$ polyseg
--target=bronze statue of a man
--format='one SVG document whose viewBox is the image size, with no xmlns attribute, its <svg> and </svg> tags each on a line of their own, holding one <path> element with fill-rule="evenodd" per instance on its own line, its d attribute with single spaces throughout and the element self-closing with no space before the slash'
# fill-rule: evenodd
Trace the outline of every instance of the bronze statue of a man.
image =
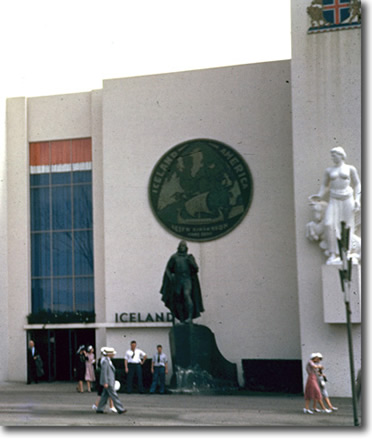
<svg viewBox="0 0 372 439">
<path fill-rule="evenodd" d="M 200 286 L 197 274 L 198 272 L 198 267 L 193 255 L 187 253 L 188 249 L 185 241 L 180 241 L 177 252 L 171 256 L 167 264 L 166 270 L 163 277 L 163 282 L 161 290 L 162 300 L 177 319 L 184 323 L 192 323 L 192 319 L 199 317 L 204 310 L 201 294 Z"/>
</svg>

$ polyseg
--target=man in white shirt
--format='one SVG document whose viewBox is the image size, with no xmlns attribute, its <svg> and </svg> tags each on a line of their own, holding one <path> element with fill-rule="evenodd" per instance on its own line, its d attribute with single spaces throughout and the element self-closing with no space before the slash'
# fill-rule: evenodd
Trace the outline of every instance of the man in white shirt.
<svg viewBox="0 0 372 439">
<path fill-rule="evenodd" d="M 134 375 L 137 375 L 138 383 L 138 387 L 139 393 L 144 393 L 142 375 L 142 366 L 146 360 L 147 356 L 145 352 L 137 348 L 137 343 L 133 340 L 131 343 L 131 348 L 126 351 L 124 358 L 125 367 L 125 371 L 127 374 L 127 389 L 128 393 L 132 393 L 133 381 Z"/>
<path fill-rule="evenodd" d="M 157 353 L 153 356 L 151 368 L 151 371 L 153 375 L 153 379 L 152 384 L 150 389 L 150 393 L 153 394 L 156 389 L 158 381 L 160 382 L 160 388 L 159 390 L 160 394 L 164 394 L 165 390 L 165 376 L 168 372 L 168 360 L 166 355 L 162 351 L 162 346 L 158 344 L 157 349 Z"/>
</svg>

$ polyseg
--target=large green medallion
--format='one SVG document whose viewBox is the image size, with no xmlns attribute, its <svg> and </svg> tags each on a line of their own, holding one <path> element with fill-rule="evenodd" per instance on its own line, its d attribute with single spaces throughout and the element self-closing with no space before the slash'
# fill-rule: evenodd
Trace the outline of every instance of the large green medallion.
<svg viewBox="0 0 372 439">
<path fill-rule="evenodd" d="M 216 239 L 228 233 L 240 223 L 249 209 L 253 194 L 253 184 L 251 174 L 247 164 L 240 154 L 232 148 L 216 140 L 202 139 L 194 139 L 179 144 L 167 151 L 159 160 L 153 170 L 149 185 L 149 198 L 153 212 L 162 225 L 173 234 L 190 241 L 207 241 Z"/>
</svg>

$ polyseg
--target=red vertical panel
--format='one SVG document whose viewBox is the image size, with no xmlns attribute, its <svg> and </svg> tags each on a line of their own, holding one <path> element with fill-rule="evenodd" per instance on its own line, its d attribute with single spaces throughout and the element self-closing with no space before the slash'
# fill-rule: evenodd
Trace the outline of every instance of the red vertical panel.
<svg viewBox="0 0 372 439">
<path fill-rule="evenodd" d="M 49 143 L 50 142 L 36 142 L 34 143 L 30 143 L 29 148 L 30 146 L 30 155 L 29 159 L 30 163 L 30 166 L 37 166 L 48 165 L 50 164 Z"/>
<path fill-rule="evenodd" d="M 55 141 L 51 142 L 51 163 L 52 165 L 59 164 L 70 164 L 71 162 L 71 141 L 69 140 L 64 140 L 60 141 Z"/>
<path fill-rule="evenodd" d="M 91 138 L 86 138 L 84 139 L 76 139 L 72 140 L 72 163 L 92 162 L 92 153 Z"/>
</svg>

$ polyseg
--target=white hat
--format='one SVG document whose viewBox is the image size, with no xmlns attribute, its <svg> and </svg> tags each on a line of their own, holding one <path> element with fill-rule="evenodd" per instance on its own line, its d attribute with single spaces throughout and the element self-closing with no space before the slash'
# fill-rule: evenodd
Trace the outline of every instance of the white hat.
<svg viewBox="0 0 372 439">
<path fill-rule="evenodd" d="M 317 357 L 320 358 L 318 353 L 312 353 L 310 357 L 310 359 L 313 359 Z"/>
<path fill-rule="evenodd" d="M 323 357 L 321 353 L 319 352 L 316 354 L 319 359 L 322 359 Z"/>
<path fill-rule="evenodd" d="M 77 351 L 77 354 L 81 354 L 79 353 L 86 349 L 85 345 L 80 345 Z"/>
<path fill-rule="evenodd" d="M 101 353 L 104 355 L 112 354 L 116 354 L 117 353 L 114 348 L 110 347 L 104 347 L 102 348 L 101 349 Z"/>
</svg>

